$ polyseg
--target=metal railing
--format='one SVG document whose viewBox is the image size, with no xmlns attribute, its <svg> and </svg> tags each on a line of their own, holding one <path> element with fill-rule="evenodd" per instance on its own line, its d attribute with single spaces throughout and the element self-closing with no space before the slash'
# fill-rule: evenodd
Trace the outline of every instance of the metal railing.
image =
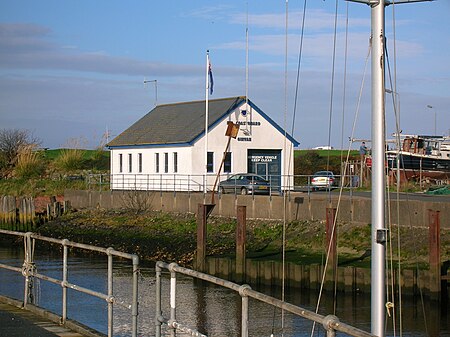
<svg viewBox="0 0 450 337">
<path fill-rule="evenodd" d="M 66 239 L 61 240 L 42 236 L 31 232 L 23 233 L 4 230 L 0 229 L 0 233 L 9 235 L 22 236 L 24 240 L 24 247 L 25 253 L 23 266 L 20 268 L 4 264 L 0 264 L 0 268 L 2 268 L 20 273 L 25 277 L 25 284 L 23 306 L 26 308 L 28 304 L 32 304 L 33 300 L 33 282 L 34 278 L 46 281 L 61 286 L 62 290 L 62 315 L 60 318 L 62 324 L 66 323 L 68 312 L 67 313 L 68 303 L 67 290 L 70 289 L 102 299 L 106 301 L 108 305 L 108 325 L 107 329 L 109 337 L 113 337 L 113 308 L 114 304 L 118 304 L 131 311 L 131 322 L 132 336 L 137 337 L 138 295 L 138 281 L 139 259 L 137 255 L 125 253 L 117 251 L 112 248 L 103 248 L 95 246 L 73 242 Z M 68 274 L 68 247 L 91 251 L 107 255 L 108 260 L 107 267 L 107 293 L 103 293 L 86 288 L 70 282 Z M 34 252 L 35 240 L 39 240 L 61 245 L 63 249 L 62 280 L 58 279 L 39 273 L 34 260 Z M 114 296 L 113 289 L 113 257 L 115 256 L 132 261 L 133 274 L 132 279 L 132 294 L 131 303 L 119 300 Z"/>
<path fill-rule="evenodd" d="M 99 177 L 88 179 L 90 188 L 96 190 L 96 182 L 101 181 L 104 187 L 107 181 L 111 190 L 135 190 L 152 191 L 175 192 L 209 192 L 213 190 L 216 175 L 198 175 L 168 174 L 112 174 L 107 177 L 105 175 L 101 180 Z M 333 184 L 328 186 L 315 185 L 312 181 L 313 175 L 272 175 L 265 178 L 269 181 L 270 194 L 277 194 L 295 191 L 310 192 L 319 189 L 333 189 L 342 186 L 349 189 L 360 187 L 361 180 L 359 175 L 335 175 L 335 180 Z M 231 174 L 224 174 L 219 176 L 219 181 L 229 178 Z M 240 189 L 236 189 L 236 194 L 240 194 Z M 217 185 L 215 190 L 220 191 Z"/>
<path fill-rule="evenodd" d="M 133 337 L 137 337 L 138 295 L 138 284 L 139 260 L 137 255 L 120 252 L 110 248 L 105 248 L 73 242 L 65 239 L 61 240 L 42 236 L 30 232 L 24 233 L 0 230 L 0 234 L 10 235 L 22 237 L 24 241 L 24 261 L 22 267 L 12 266 L 0 263 L 0 267 L 12 271 L 22 274 L 25 279 L 25 284 L 23 304 L 25 308 L 33 302 L 33 283 L 35 278 L 61 286 L 62 290 L 62 315 L 58 316 L 62 325 L 66 323 L 68 302 L 67 290 L 69 289 L 105 300 L 108 305 L 108 336 L 113 336 L 113 308 L 115 303 L 131 311 L 131 328 Z M 351 336 L 360 337 L 373 337 L 372 334 L 339 321 L 338 317 L 332 315 L 324 316 L 300 307 L 253 290 L 248 284 L 240 285 L 217 277 L 179 266 L 175 263 L 168 264 L 163 262 L 157 262 L 155 268 L 155 286 L 156 292 L 155 315 L 155 336 L 161 337 L 163 323 L 169 327 L 171 336 L 175 337 L 177 332 L 183 332 L 193 336 L 207 336 L 178 321 L 176 313 L 177 309 L 177 273 L 229 289 L 241 296 L 241 337 L 248 337 L 249 329 L 249 298 L 259 301 L 319 324 L 325 329 L 328 337 L 334 337 L 338 331 Z M 68 248 L 77 248 L 104 254 L 108 257 L 108 270 L 107 293 L 99 292 L 70 282 L 68 274 Z M 62 245 L 63 250 L 62 279 L 58 279 L 39 273 L 34 260 L 34 248 L 36 240 Z M 131 260 L 133 269 L 131 281 L 132 285 L 132 296 L 130 304 L 118 299 L 113 292 L 113 256 Z M 162 309 L 162 275 L 164 269 L 170 271 L 170 309 L 169 318 L 165 318 Z"/>
<path fill-rule="evenodd" d="M 156 337 L 161 337 L 162 324 L 166 324 L 171 330 L 171 336 L 176 336 L 177 331 L 186 333 L 192 336 L 198 336 L 207 337 L 204 334 L 177 321 L 176 310 L 176 293 L 177 273 L 188 276 L 220 286 L 227 288 L 239 294 L 241 298 L 241 337 L 248 337 L 249 327 L 249 298 L 252 298 L 322 325 L 326 332 L 328 337 L 334 337 L 337 331 L 356 337 L 374 337 L 374 335 L 339 321 L 338 317 L 332 315 L 324 316 L 308 310 L 255 291 L 248 285 L 241 285 L 206 274 L 179 266 L 175 263 L 168 264 L 163 262 L 157 262 L 156 267 L 156 314 L 155 318 L 156 330 Z M 162 311 L 162 289 L 161 285 L 162 273 L 163 269 L 170 270 L 170 314 L 169 318 L 165 318 Z"/>
</svg>

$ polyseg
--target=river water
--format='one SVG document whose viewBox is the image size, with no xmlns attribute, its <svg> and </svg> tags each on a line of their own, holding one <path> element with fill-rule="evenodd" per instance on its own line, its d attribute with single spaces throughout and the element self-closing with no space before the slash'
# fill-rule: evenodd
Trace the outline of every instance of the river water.
<svg viewBox="0 0 450 337">
<path fill-rule="evenodd" d="M 230 337 L 240 335 L 240 296 L 224 288 L 216 286 L 198 285 L 192 279 L 185 277 L 177 277 L 177 320 L 210 336 Z M 403 336 L 450 336 L 450 319 L 446 308 L 441 308 L 439 303 L 409 298 L 402 298 L 402 328 Z M 282 314 L 279 310 L 250 298 L 249 305 L 249 336 L 311 336 L 312 323 L 287 313 Z M 69 253 L 69 282 L 87 288 L 106 293 L 107 279 L 107 259 L 103 256 L 74 256 Z M 107 333 L 107 306 L 105 301 L 68 289 L 68 317 L 104 333 Z M 138 336 L 155 336 L 155 273 L 152 267 L 141 267 L 139 281 L 139 303 Z M 346 295 L 337 296 L 336 314 L 339 320 L 370 332 L 370 296 L 366 294 Z M 61 287 L 39 279 L 36 283 L 36 300 L 38 305 L 60 315 L 62 311 L 62 292 Z M 130 302 L 131 294 L 131 265 L 127 262 L 114 260 L 114 289 L 115 297 Z M 0 269 L 0 294 L 23 300 L 24 278 L 18 273 Z M 37 249 L 35 253 L 35 259 L 38 272 L 62 280 L 62 255 L 50 255 Z M 287 289 L 285 293 L 286 301 L 313 311 L 316 306 L 317 296 L 315 292 L 297 289 L 293 290 Z M 131 336 L 131 314 L 129 310 L 116 305 L 114 309 L 114 336 Z M 11 247 L 0 246 L 0 262 L 20 267 L 23 262 L 23 249 Z M 169 317 L 169 273 L 164 273 L 162 290 L 163 302 L 163 316 Z M 334 304 L 327 293 L 323 299 L 319 313 L 324 314 L 332 313 Z M 274 297 L 280 298 L 280 289 L 257 289 Z M 389 319 L 387 336 L 399 336 L 399 327 L 394 331 Z M 324 336 L 324 330 L 317 326 L 313 336 Z M 165 336 L 169 335 L 167 329 L 162 329 Z M 176 336 L 188 336 L 180 333 Z"/>
</svg>

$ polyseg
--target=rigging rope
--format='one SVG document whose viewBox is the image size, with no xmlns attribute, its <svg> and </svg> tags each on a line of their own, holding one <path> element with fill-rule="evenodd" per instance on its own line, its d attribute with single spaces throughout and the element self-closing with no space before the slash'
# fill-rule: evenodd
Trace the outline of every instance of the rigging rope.
<svg viewBox="0 0 450 337">
<path fill-rule="evenodd" d="M 341 167 L 340 171 L 341 179 L 341 186 L 343 186 L 343 182 L 342 180 L 345 176 L 346 168 L 342 171 L 343 153 L 342 149 L 344 148 L 343 144 L 344 134 L 345 108 L 346 102 L 346 83 L 347 69 L 348 47 L 348 36 L 349 10 L 348 12 L 349 5 L 347 1 L 346 6 L 346 27 L 345 38 L 344 61 L 344 67 L 343 90 L 342 116 L 341 135 L 341 144 L 340 149 Z M 336 314 L 337 306 L 337 273 L 335 273 L 334 286 L 334 310 L 333 314 Z M 336 267 L 338 263 L 338 258 L 336 255 Z M 336 239 L 337 241 L 337 234 Z"/>
<path fill-rule="evenodd" d="M 334 80 L 335 74 L 336 52 L 337 31 L 338 5 L 338 0 L 335 0 L 335 6 L 334 29 L 333 46 L 332 67 L 332 71 L 330 95 L 329 119 L 328 130 L 328 144 L 329 150 L 331 147 L 331 143 L 332 121 L 333 106 L 334 92 Z M 330 156 L 330 152 L 328 152 L 326 170 L 329 171 Z M 328 194 L 331 202 L 331 188 Z"/>
<path fill-rule="evenodd" d="M 342 115 L 341 130 L 341 154 L 340 159 L 341 157 L 341 164 L 343 161 L 343 154 L 342 150 L 344 147 L 344 133 L 345 117 L 346 95 L 347 68 L 348 48 L 348 38 L 349 16 L 349 4 L 350 3 L 346 2 L 346 24 L 345 35 L 344 66 L 343 91 Z M 342 164 L 341 166 L 341 177 L 342 175 Z"/>
<path fill-rule="evenodd" d="M 287 74 L 288 64 L 288 0 L 286 0 L 285 5 L 285 84 L 285 95 L 284 118 L 284 150 L 285 156 L 287 153 L 287 82 L 288 78 Z M 286 221 L 287 193 L 284 193 L 283 198 L 283 222 L 282 245 L 282 290 L 281 299 L 284 303 L 285 299 L 285 273 L 286 235 Z M 282 308 L 281 313 L 281 335 L 284 336 L 284 311 Z"/>
<path fill-rule="evenodd" d="M 26 277 L 25 287 L 24 294 L 24 298 L 28 302 L 34 304 L 34 298 L 33 289 L 34 291 L 33 282 L 33 277 L 36 272 L 36 267 L 34 261 L 35 241 L 31 239 L 31 238 L 28 232 L 24 237 L 24 247 L 25 255 L 24 262 L 22 268 L 22 275 Z"/>
<path fill-rule="evenodd" d="M 351 133 L 351 137 L 349 137 L 349 141 L 346 158 L 346 162 L 344 166 L 344 171 L 343 176 L 345 176 L 349 161 L 351 148 L 353 141 L 357 121 L 360 109 L 361 103 L 362 92 L 363 92 L 368 63 L 370 55 L 371 50 L 371 46 L 369 43 L 366 59 L 365 61 L 363 77 L 361 83 L 359 95 L 358 99 Z M 324 272 L 322 276 L 316 308 L 314 312 L 318 313 L 319 308 L 322 296 L 325 279 L 325 272 L 328 265 L 329 255 L 331 247 L 331 242 L 327 249 L 327 254 L 324 268 Z M 333 222 L 333 227 L 331 237 L 333 237 L 334 231 L 336 226 L 336 222 L 338 217 L 343 189 L 343 184 L 341 184 L 338 198 L 336 210 L 336 214 L 335 218 Z M 314 333 L 315 327 L 315 321 L 312 326 L 311 337 L 312 337 Z"/>
<path fill-rule="evenodd" d="M 331 130 L 333 105 L 334 91 L 335 62 L 336 58 L 336 52 L 337 30 L 338 4 L 338 0 L 335 0 L 335 5 L 334 28 L 333 45 L 332 68 L 330 96 L 329 120 L 328 127 L 328 140 L 327 144 L 329 149 L 331 149 Z M 330 244 L 328 248 L 326 258 L 324 270 L 322 277 L 321 288 L 321 292 L 323 286 L 325 275 L 326 273 L 331 245 L 332 240 L 330 240 Z M 327 157 L 326 171 L 329 171 L 330 157 L 330 150 L 328 150 Z M 331 205 L 331 187 L 328 190 L 328 200 Z M 315 328 L 315 322 L 312 327 L 311 336 L 313 335 Z M 320 301 L 320 297 L 319 297 L 316 309 L 317 313 Z M 333 226 L 333 232 L 330 237 L 333 238 L 334 232 L 334 223 Z"/>
<path fill-rule="evenodd" d="M 304 0 L 302 19 L 301 31 L 299 45 L 299 51 L 297 68 L 296 85 L 294 99 L 293 117 L 292 124 L 291 134 L 293 135 L 294 131 L 295 120 L 297 108 L 298 95 L 299 89 L 300 73 L 300 69 L 302 57 L 303 46 L 304 34 L 305 18 L 306 12 L 307 0 Z"/>
<path fill-rule="evenodd" d="M 403 334 L 403 326 L 402 305 L 402 301 L 401 274 L 401 247 L 400 224 L 400 212 L 399 208 L 400 202 L 400 168 L 397 164 L 397 186 L 396 190 L 397 218 L 397 239 L 398 261 L 398 273 L 399 311 L 399 333 L 401 337 Z M 400 98 L 393 93 L 398 93 L 397 88 L 397 59 L 396 36 L 396 18 L 395 11 L 396 7 L 395 0 L 392 0 L 392 15 L 393 37 L 393 48 L 394 58 L 393 62 L 394 66 L 394 76 L 393 87 L 392 85 L 393 91 L 392 98 L 396 98 L 394 106 L 394 111 L 396 128 L 397 140 L 397 154 L 401 147 L 400 138 L 401 127 L 400 122 L 400 113 L 399 108 L 397 112 L 397 100 Z"/>
<path fill-rule="evenodd" d="M 388 255 L 386 255 L 386 265 L 388 269 L 389 267 L 391 278 L 391 300 L 389 293 L 389 283 L 386 284 L 386 304 L 387 314 L 390 318 L 391 316 L 389 308 L 394 308 L 392 316 L 393 330 L 394 336 L 396 336 L 396 323 L 394 289 L 393 275 L 394 275 L 393 261 L 392 224 L 392 220 L 391 211 L 389 206 L 391 202 L 390 197 L 389 188 L 389 184 L 387 184 L 386 189 L 386 197 L 387 202 L 386 205 L 388 217 L 389 239 L 389 255 L 390 257 L 388 261 Z M 395 98 L 394 91 L 392 91 L 392 97 L 394 113 L 396 124 L 396 129 L 397 139 L 399 139 L 399 134 L 398 115 L 397 106 Z M 388 72 L 388 79 L 392 88 L 392 78 L 390 68 L 390 62 L 389 55 L 387 49 L 387 44 L 385 44 L 386 63 Z M 400 217 L 399 212 L 399 184 L 397 184 L 397 196 L 396 200 L 397 204 L 397 215 L 398 231 L 399 229 L 399 221 Z M 398 246 L 398 260 L 400 264 L 401 251 Z M 401 274 L 399 269 L 398 281 L 399 279 L 399 288 L 401 283 Z M 398 232 L 397 242 L 400 242 L 400 233 Z M 397 147 L 399 149 L 399 141 Z M 384 159 L 387 161 L 387 158 Z M 401 313 L 401 306 L 400 311 Z"/>
</svg>

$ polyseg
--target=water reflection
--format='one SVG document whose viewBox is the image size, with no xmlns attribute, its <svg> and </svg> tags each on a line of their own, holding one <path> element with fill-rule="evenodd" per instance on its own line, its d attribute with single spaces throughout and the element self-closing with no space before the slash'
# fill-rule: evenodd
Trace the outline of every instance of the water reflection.
<svg viewBox="0 0 450 337">
<path fill-rule="evenodd" d="M 240 335 L 241 323 L 240 319 L 241 299 L 239 295 L 221 287 L 201 284 L 185 277 L 179 277 L 177 284 L 177 320 L 209 336 L 231 337 Z M 249 305 L 249 336 L 282 336 L 311 336 L 312 323 L 284 312 L 284 320 L 280 310 L 250 298 Z M 426 301 L 423 308 L 418 300 L 403 299 L 403 336 L 440 336 L 449 335 L 449 318 L 446 310 L 440 310 L 436 303 Z M 107 257 L 87 256 L 82 257 L 69 254 L 69 282 L 101 292 L 107 292 Z M 102 332 L 107 333 L 107 305 L 105 301 L 68 289 L 68 317 Z M 139 285 L 139 303 L 138 332 L 139 336 L 155 336 L 155 284 L 154 269 L 143 266 L 140 270 Z M 353 296 L 347 295 L 338 297 L 336 314 L 342 321 L 370 332 L 370 296 L 358 294 Z M 131 277 L 131 266 L 126 262 L 114 260 L 114 294 L 117 299 L 129 303 L 132 294 Z M 60 315 L 62 311 L 61 303 L 62 293 L 61 287 L 39 280 L 36 284 L 38 304 Z M 0 294 L 23 299 L 24 279 L 16 273 L 0 269 Z M 57 278 L 62 279 L 61 255 L 50 255 L 36 251 L 35 258 L 38 272 Z M 114 311 L 114 336 L 131 336 L 131 310 L 115 304 Z M 286 290 L 286 301 L 314 311 L 317 299 L 317 292 L 298 290 L 292 291 Z M 4 263 L 21 267 L 24 253 L 19 249 L 0 247 L 0 260 Z M 169 274 L 165 273 L 162 281 L 163 313 L 167 318 L 169 314 L 169 291 L 170 283 Z M 319 313 L 326 314 L 332 312 L 333 304 L 329 296 L 325 296 Z M 258 289 L 280 299 L 280 289 Z M 388 324 L 388 335 L 393 335 L 393 328 Z M 321 333 L 315 335 L 323 336 L 323 328 L 315 327 Z M 170 336 L 166 327 L 162 329 L 165 336 Z M 188 336 L 179 332 L 178 336 Z M 423 314 L 427 315 L 426 321 Z"/>
</svg>

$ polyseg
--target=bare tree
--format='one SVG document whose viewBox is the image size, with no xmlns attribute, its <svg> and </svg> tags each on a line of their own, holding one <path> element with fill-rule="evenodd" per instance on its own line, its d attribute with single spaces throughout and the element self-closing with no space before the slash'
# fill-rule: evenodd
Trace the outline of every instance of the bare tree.
<svg viewBox="0 0 450 337">
<path fill-rule="evenodd" d="M 41 141 L 33 136 L 29 130 L 21 129 L 0 129 L 0 169 L 6 169 L 14 167 L 17 161 L 17 158 L 21 148 L 32 145 L 36 146 L 40 145 Z"/>
</svg>

